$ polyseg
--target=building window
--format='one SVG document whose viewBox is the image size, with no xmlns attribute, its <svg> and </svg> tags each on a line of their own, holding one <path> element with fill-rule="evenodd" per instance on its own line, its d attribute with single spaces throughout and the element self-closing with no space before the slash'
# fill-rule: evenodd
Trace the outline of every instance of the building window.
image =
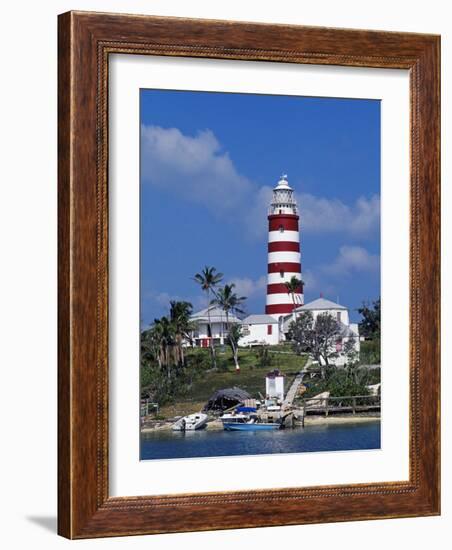
<svg viewBox="0 0 452 550">
<path fill-rule="evenodd" d="M 285 226 L 281 225 L 279 226 L 279 230 L 281 233 L 284 232 L 284 227 Z"/>
<path fill-rule="evenodd" d="M 337 312 L 337 322 L 341 322 L 341 312 Z"/>
<path fill-rule="evenodd" d="M 280 271 L 280 277 L 283 278 L 284 278 L 285 273 L 283 272 L 285 271 Z"/>
<path fill-rule="evenodd" d="M 272 335 L 272 325 L 267 325 L 267 335 Z"/>
</svg>

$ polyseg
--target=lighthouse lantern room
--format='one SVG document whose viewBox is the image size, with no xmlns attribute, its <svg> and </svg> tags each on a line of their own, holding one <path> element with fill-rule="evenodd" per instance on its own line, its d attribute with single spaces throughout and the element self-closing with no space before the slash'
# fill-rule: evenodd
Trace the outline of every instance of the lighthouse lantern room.
<svg viewBox="0 0 452 550">
<path fill-rule="evenodd" d="M 294 276 L 301 282 L 301 264 L 298 209 L 294 193 L 287 180 L 287 175 L 283 174 L 273 190 L 273 194 L 268 214 L 268 267 L 266 313 L 276 318 L 287 314 L 304 303 L 302 282 L 294 291 L 290 291 L 287 286 Z"/>
</svg>

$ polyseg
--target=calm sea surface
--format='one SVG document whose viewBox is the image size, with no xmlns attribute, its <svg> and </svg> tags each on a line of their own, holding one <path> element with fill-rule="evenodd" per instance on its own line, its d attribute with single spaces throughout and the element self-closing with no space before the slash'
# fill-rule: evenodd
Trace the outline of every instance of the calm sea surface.
<svg viewBox="0 0 452 550">
<path fill-rule="evenodd" d="M 380 420 L 361 423 L 350 423 L 339 425 L 307 426 L 308 427 L 274 431 L 240 432 L 205 430 L 190 432 L 159 432 L 143 434 L 141 438 L 141 459 L 155 459 L 249 455 L 280 453 L 289 453 L 375 449 L 380 449 Z"/>
</svg>

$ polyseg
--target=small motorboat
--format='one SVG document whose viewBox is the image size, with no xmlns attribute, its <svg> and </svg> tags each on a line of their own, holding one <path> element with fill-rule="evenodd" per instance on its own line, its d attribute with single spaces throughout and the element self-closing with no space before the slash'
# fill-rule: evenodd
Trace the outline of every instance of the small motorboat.
<svg viewBox="0 0 452 550">
<path fill-rule="evenodd" d="M 256 414 L 256 409 L 245 407 L 240 407 L 231 413 L 226 413 L 221 416 L 220 419 L 222 421 L 224 430 L 231 431 L 249 431 L 272 430 L 276 430 L 281 428 L 281 424 L 277 422 L 272 423 L 266 422 L 262 422 Z"/>
<path fill-rule="evenodd" d="M 182 417 L 173 424 L 172 429 L 174 431 L 190 431 L 202 429 L 206 426 L 208 418 L 207 414 L 201 413 L 196 413 Z"/>
<path fill-rule="evenodd" d="M 224 430 L 231 431 L 250 431 L 273 430 L 277 430 L 281 428 L 280 423 L 273 423 L 259 422 L 251 420 L 247 422 L 223 422 Z"/>
</svg>

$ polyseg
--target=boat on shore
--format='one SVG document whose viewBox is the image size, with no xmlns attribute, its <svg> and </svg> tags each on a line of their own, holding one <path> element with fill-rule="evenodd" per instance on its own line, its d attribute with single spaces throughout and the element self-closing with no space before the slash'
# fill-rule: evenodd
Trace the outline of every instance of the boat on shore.
<svg viewBox="0 0 452 550">
<path fill-rule="evenodd" d="M 224 430 L 229 431 L 250 431 L 273 430 L 281 429 L 281 424 L 276 422 L 271 423 L 267 422 L 262 422 L 256 413 L 256 409 L 249 407 L 240 407 L 230 413 L 226 413 L 221 416 L 220 419 L 223 425 Z"/>
<path fill-rule="evenodd" d="M 201 413 L 193 413 L 195 414 L 188 415 L 181 418 L 174 423 L 172 427 L 172 431 L 192 431 L 201 429 L 205 427 L 207 423 L 208 418 L 207 414 Z"/>
</svg>

